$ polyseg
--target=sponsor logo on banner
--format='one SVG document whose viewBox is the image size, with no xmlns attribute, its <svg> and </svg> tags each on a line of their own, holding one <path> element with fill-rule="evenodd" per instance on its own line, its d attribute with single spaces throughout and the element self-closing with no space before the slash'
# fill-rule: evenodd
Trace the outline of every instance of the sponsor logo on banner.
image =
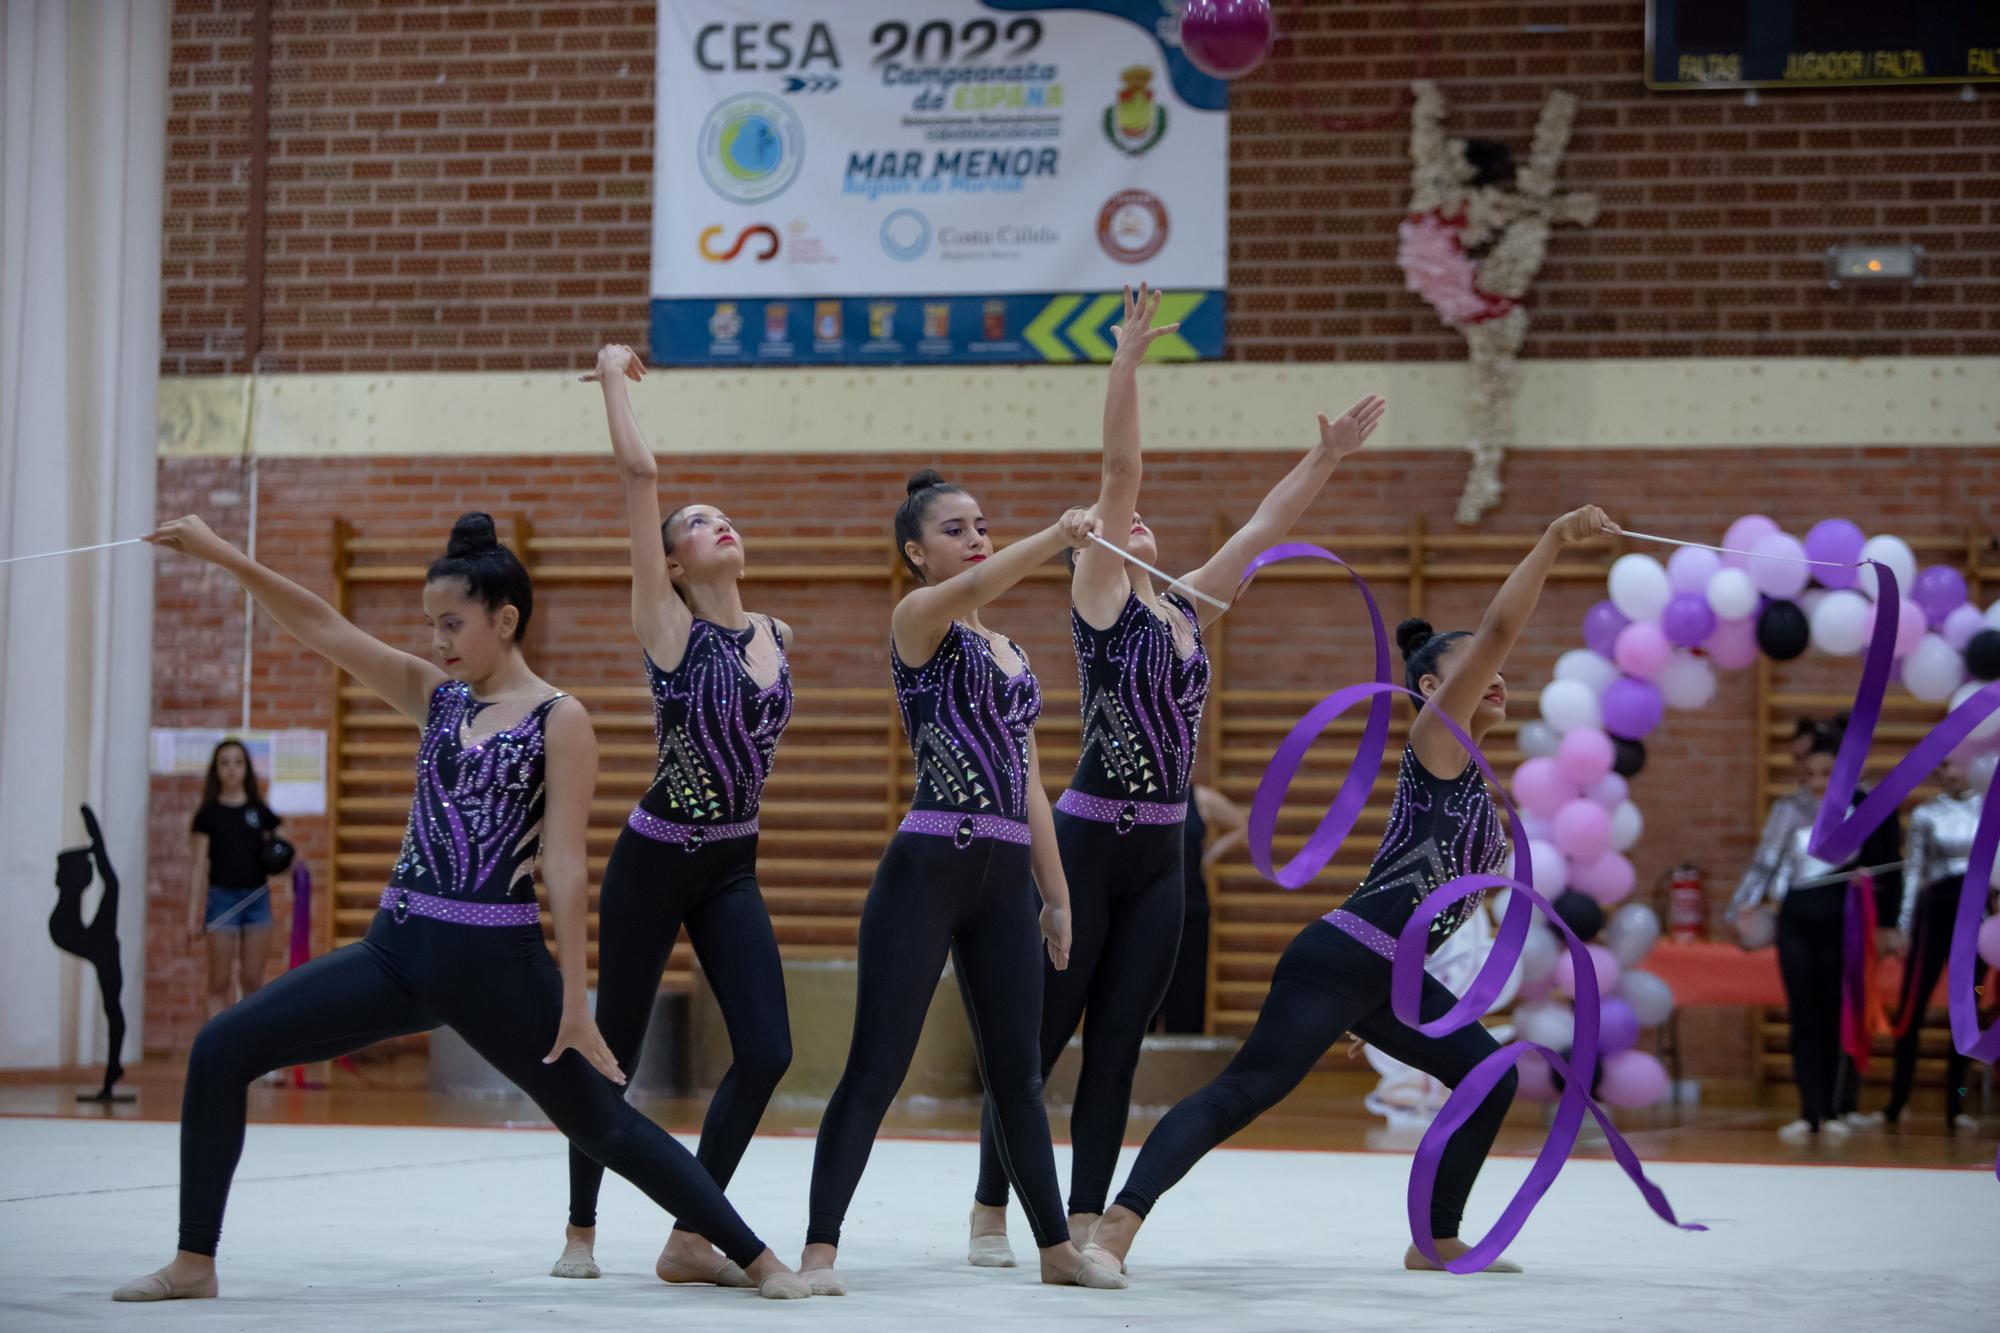
<svg viewBox="0 0 2000 1333">
<path fill-rule="evenodd" d="M 830 26 L 824 22 L 813 22 L 801 32 L 799 25 L 789 20 L 766 23 L 747 22 L 731 23 L 714 22 L 703 25 L 696 34 L 693 50 L 696 65 L 709 73 L 809 71 L 817 62 L 838 70 L 841 61 Z"/>
<path fill-rule="evenodd" d="M 897 303 L 892 301 L 878 301 L 870 304 L 868 308 L 869 339 L 876 341 L 890 340 L 893 336 Z"/>
<path fill-rule="evenodd" d="M 912 208 L 899 208 L 887 215 L 881 224 L 880 238 L 883 249 L 890 258 L 905 262 L 913 261 L 923 255 L 929 247 L 932 236 L 931 224 L 924 214 Z"/>
<path fill-rule="evenodd" d="M 1121 71 L 1120 77 L 1124 86 L 1104 112 L 1103 129 L 1106 137 L 1117 150 L 1130 156 L 1141 155 L 1158 143 L 1165 133 L 1167 124 L 1167 110 L 1157 104 L 1151 87 L 1154 71 L 1148 66 L 1131 66 Z"/>
<path fill-rule="evenodd" d="M 740 337 L 744 325 L 736 302 L 718 302 L 707 323 L 708 332 L 712 340 L 719 343 L 735 343 Z"/>
<path fill-rule="evenodd" d="M 705 181 L 723 198 L 742 204 L 760 203 L 782 193 L 797 178 L 803 161 L 804 135 L 802 124 L 791 108 L 775 96 L 751 91 L 726 98 L 709 112 L 698 136 L 697 159 Z"/>
<path fill-rule="evenodd" d="M 1129 189 L 1114 194 L 1101 208 L 1097 221 L 1097 233 L 1101 248 L 1112 258 L 1127 265 L 1149 261 L 1165 247 L 1170 232 L 1166 207 L 1156 196 L 1145 190 Z"/>
<path fill-rule="evenodd" d="M 948 340 L 950 336 L 950 306 L 947 302 L 925 303 L 923 310 L 923 339 L 930 341 Z"/>
<path fill-rule="evenodd" d="M 711 225 L 701 232 L 698 239 L 698 247 L 703 258 L 712 262 L 725 263 L 735 260 L 753 238 L 764 243 L 754 257 L 757 262 L 767 262 L 776 257 L 780 249 L 780 238 L 776 230 L 765 224 L 755 224 L 741 229 L 726 249 L 716 248 L 715 241 L 726 231 L 722 225 Z"/>
<path fill-rule="evenodd" d="M 765 305 L 764 339 L 765 343 L 782 343 L 788 341 L 789 322 L 789 311 L 788 304 L 783 302 L 772 302 Z"/>
<path fill-rule="evenodd" d="M 983 307 L 983 339 L 988 342 L 998 342 L 1006 339 L 1006 305 L 1005 300 L 987 300 Z"/>
<path fill-rule="evenodd" d="M 818 301 L 815 306 L 814 327 L 814 338 L 821 342 L 839 342 L 843 335 L 842 301 L 835 299 Z"/>
</svg>

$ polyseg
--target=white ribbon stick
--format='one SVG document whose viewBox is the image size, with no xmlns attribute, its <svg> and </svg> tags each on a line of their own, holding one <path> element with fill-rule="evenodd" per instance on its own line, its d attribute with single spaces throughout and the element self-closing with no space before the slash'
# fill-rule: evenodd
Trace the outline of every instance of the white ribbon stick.
<svg viewBox="0 0 2000 1333">
<path fill-rule="evenodd" d="M 134 538 L 88 546 L 28 554 L 0 559 L 0 565 L 108 549 L 128 545 L 143 544 L 144 538 Z"/>
<path fill-rule="evenodd" d="M 1192 587 L 1180 579 L 1170 575 L 1109 541 L 1099 534 L 1090 533 L 1090 540 L 1165 581 L 1168 587 L 1181 589 L 1190 595 L 1226 612 L 1229 608 L 1229 604 Z"/>
</svg>

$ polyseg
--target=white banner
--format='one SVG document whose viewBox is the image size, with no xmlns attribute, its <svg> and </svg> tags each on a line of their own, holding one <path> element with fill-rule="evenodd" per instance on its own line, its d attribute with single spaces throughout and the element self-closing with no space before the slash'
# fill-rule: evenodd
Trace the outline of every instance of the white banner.
<svg viewBox="0 0 2000 1333">
<path fill-rule="evenodd" d="M 653 271 L 655 360 L 686 364 L 1105 360 L 1122 285 L 1143 279 L 1169 293 L 1163 316 L 1184 326 L 1160 351 L 1185 358 L 1220 354 L 1227 253 L 1227 122 L 1225 85 L 1195 70 L 1177 47 L 1177 0 L 1092 0 L 1044 5 L 1017 0 L 865 0 L 837 5 L 791 0 L 660 0 Z"/>
</svg>

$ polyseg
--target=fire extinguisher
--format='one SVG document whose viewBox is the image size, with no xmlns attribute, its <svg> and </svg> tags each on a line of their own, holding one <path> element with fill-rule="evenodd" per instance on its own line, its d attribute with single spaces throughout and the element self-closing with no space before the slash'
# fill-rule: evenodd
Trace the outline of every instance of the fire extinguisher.
<svg viewBox="0 0 2000 1333">
<path fill-rule="evenodd" d="M 1708 909 L 1703 870 L 1692 863 L 1681 863 L 1667 873 L 1667 913 L 1670 938 L 1677 942 L 1692 942 L 1704 940 L 1707 932 Z"/>
</svg>

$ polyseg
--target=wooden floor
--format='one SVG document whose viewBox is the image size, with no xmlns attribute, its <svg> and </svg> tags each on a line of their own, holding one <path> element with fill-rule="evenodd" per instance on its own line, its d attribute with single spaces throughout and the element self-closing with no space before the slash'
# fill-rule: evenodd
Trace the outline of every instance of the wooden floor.
<svg viewBox="0 0 2000 1333">
<path fill-rule="evenodd" d="M 1926 1092 L 1905 1114 L 1901 1128 L 1856 1131 L 1845 1143 L 1794 1147 L 1778 1141 L 1774 1130 L 1795 1114 L 1789 1103 L 1697 1106 L 1618 1113 L 1619 1124 L 1643 1159 L 1663 1161 L 1992 1169 L 2000 1116 L 1988 1113 L 1978 1134 L 1948 1134 L 1935 1092 Z M 331 1071 L 328 1086 L 316 1089 L 259 1085 L 249 1091 L 252 1122 L 480 1127 L 546 1123 L 526 1099 L 452 1096 L 430 1092 L 423 1058 L 404 1056 Z M 1327 1151 L 1409 1151 L 1414 1138 L 1394 1133 L 1360 1105 L 1373 1076 L 1321 1072 L 1231 1142 L 1237 1147 Z M 75 1117 L 171 1121 L 179 1116 L 182 1069 L 156 1060 L 132 1072 L 120 1088 L 136 1100 L 110 1107 L 75 1100 L 97 1082 L 83 1071 L 0 1072 L 0 1116 Z M 936 1101 L 893 1106 L 882 1132 L 891 1137 L 969 1139 L 977 1133 L 977 1102 Z M 1516 1106 L 1495 1149 L 1502 1155 L 1532 1155 L 1544 1142 L 1546 1107 Z M 820 1104 L 778 1101 L 768 1110 L 760 1130 L 765 1135 L 810 1136 L 818 1127 Z M 685 1135 L 698 1133 L 704 1099 L 637 1097 L 635 1102 L 657 1121 Z M 1134 1109 L 1127 1142 L 1138 1143 L 1157 1120 L 1160 1109 Z M 1609 1156 L 1590 1125 L 1576 1153 L 1590 1158 Z M 1067 1131 L 1060 1110 L 1050 1117 L 1058 1137 Z M 1973 1087 L 1968 1109 L 1980 1113 L 1980 1088 Z"/>
</svg>

